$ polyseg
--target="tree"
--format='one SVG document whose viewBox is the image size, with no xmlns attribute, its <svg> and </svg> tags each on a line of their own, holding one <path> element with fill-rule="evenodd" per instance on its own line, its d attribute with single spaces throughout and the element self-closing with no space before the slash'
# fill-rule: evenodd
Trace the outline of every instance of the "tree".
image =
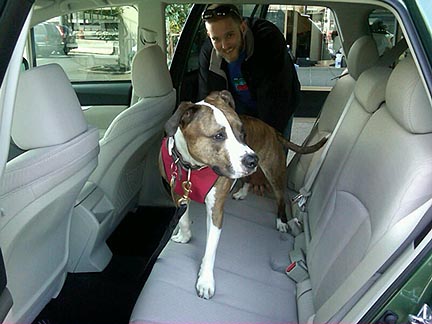
<svg viewBox="0 0 432 324">
<path fill-rule="evenodd" d="M 185 23 L 191 8 L 193 4 L 168 4 L 165 10 L 166 16 L 167 42 L 167 50 L 169 61 L 173 57 L 175 47 L 179 38 L 179 36 Z"/>
</svg>

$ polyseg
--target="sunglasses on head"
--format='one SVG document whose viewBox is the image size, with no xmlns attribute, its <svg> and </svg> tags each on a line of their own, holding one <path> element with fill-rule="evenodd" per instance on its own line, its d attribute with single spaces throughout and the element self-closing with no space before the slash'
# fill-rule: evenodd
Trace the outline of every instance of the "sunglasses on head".
<svg viewBox="0 0 432 324">
<path fill-rule="evenodd" d="M 213 9 L 209 9 L 205 10 L 202 14 L 202 19 L 205 20 L 214 18 L 219 17 L 223 17 L 228 15 L 233 14 L 241 19 L 240 13 L 235 9 L 231 7 L 227 6 L 220 6 Z"/>
</svg>

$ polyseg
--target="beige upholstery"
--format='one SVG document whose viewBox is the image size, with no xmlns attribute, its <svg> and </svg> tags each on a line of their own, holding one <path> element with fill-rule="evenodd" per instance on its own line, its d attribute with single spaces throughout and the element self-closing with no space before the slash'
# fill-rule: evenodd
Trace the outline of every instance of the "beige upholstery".
<svg viewBox="0 0 432 324">
<path fill-rule="evenodd" d="M 113 219 L 108 231 L 105 235 L 105 239 L 119 223 L 126 213 L 137 204 L 137 197 L 143 181 L 144 160 L 149 148 L 153 145 L 157 145 L 163 135 L 163 125 L 172 113 L 175 107 L 176 97 L 163 53 L 158 45 L 147 46 L 136 53 L 132 65 L 132 82 L 135 94 L 140 97 L 139 101 L 119 114 L 111 123 L 100 142 L 101 149 L 98 166 L 89 180 L 99 186 L 114 206 L 114 212 Z"/>
<path fill-rule="evenodd" d="M 226 202 L 224 224 L 215 263 L 216 294 L 211 300 L 204 300 L 196 296 L 195 288 L 196 276 L 206 239 L 205 206 L 191 203 L 192 239 L 188 244 L 168 243 L 158 259 L 138 299 L 131 317 L 131 323 L 173 323 L 180 322 L 195 323 L 208 322 L 231 323 L 243 322 L 258 323 L 326 323 L 339 321 L 331 317 L 344 308 L 349 309 L 351 297 L 380 280 L 378 270 L 381 253 L 403 242 L 400 231 L 409 215 L 432 197 L 432 128 L 432 111 L 430 102 L 413 60 L 408 58 L 398 64 L 393 71 L 384 67 L 374 67 L 362 73 L 357 82 L 352 103 L 333 142 L 315 183 L 307 207 L 307 219 L 314 220 L 310 227 L 312 238 L 306 251 L 306 261 L 310 278 L 296 283 L 283 273 L 294 238 L 287 234 L 277 232 L 274 228 L 275 205 L 270 199 L 252 196 L 241 202 L 230 200 Z M 371 275 L 361 279 L 363 272 Z"/>
<path fill-rule="evenodd" d="M 391 72 L 390 68 L 380 67 L 374 67 L 364 72 L 360 77 L 355 86 L 353 100 L 329 150 L 328 154 L 321 168 L 320 173 L 316 180 L 312 189 L 312 195 L 309 200 L 308 207 L 310 214 L 308 221 L 308 227 L 312 237 L 316 233 L 319 219 L 322 213 L 323 206 L 323 202 L 328 200 L 329 190 L 337 180 L 342 166 L 351 150 L 373 113 L 378 110 L 381 105 L 385 100 L 385 92 L 388 78 Z"/>
<path fill-rule="evenodd" d="M 310 203 L 317 199 L 313 206 L 323 205 L 307 255 L 313 293 L 315 310 L 319 310 L 337 290 L 341 286 L 348 291 L 350 286 L 344 287 L 344 283 L 362 260 L 367 260 L 369 253 L 377 242 L 412 211 L 420 206 L 432 196 L 432 134 L 425 124 L 432 122 L 432 112 L 430 103 L 413 60 L 407 58 L 398 64 L 389 79 L 386 90 L 386 103 L 370 117 L 349 153 L 334 186 L 326 188 L 332 192 L 326 200 L 314 198 L 316 187 L 310 199 Z M 310 205 L 309 214 L 315 213 L 317 209 Z"/>
<path fill-rule="evenodd" d="M 368 69 L 376 64 L 378 60 L 379 55 L 376 43 L 371 36 L 362 36 L 355 41 L 351 47 L 348 54 L 347 61 L 349 73 L 356 81 L 358 79 L 362 72 Z"/>
<path fill-rule="evenodd" d="M 326 136 L 333 131 L 354 89 L 355 84 L 361 73 L 378 61 L 378 54 L 375 43 L 372 37 L 368 36 L 363 36 L 356 40 L 349 51 L 348 58 L 348 69 L 349 73 L 338 80 L 332 90 L 329 94 L 322 108 L 319 122 L 312 130 L 307 143 L 314 143 L 324 136 Z M 322 151 L 322 149 L 314 154 L 300 155 L 296 155 L 291 162 L 288 168 L 288 186 L 291 191 L 291 196 L 295 196 L 304 184 L 307 173 L 313 168 Z"/>
<path fill-rule="evenodd" d="M 147 45 L 137 53 L 134 58 L 132 64 L 132 82 L 135 94 L 140 98 L 157 97 L 163 97 L 172 92 L 173 89 L 170 75 L 166 65 L 165 57 L 160 47 L 156 45 Z"/>
<path fill-rule="evenodd" d="M 0 220 L 0 245 L 3 251 L 9 286 L 14 302 L 13 306 L 6 319 L 5 323 L 30 323 L 41 310 L 60 290 L 66 276 L 66 267 L 68 259 L 68 242 L 72 208 L 82 187 L 97 164 L 97 155 L 99 151 L 98 130 L 88 127 L 83 117 L 80 104 L 70 83 L 60 66 L 53 63 L 23 72 L 19 81 L 12 128 L 12 137 L 17 146 L 26 151 L 8 162 L 0 187 L 0 204 L 3 214 Z"/>
</svg>

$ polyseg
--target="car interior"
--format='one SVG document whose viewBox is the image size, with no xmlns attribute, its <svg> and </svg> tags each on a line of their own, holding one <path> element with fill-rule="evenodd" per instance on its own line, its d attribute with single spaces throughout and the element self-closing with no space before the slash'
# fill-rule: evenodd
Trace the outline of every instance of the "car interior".
<svg viewBox="0 0 432 324">
<path fill-rule="evenodd" d="M 164 246 L 159 245 L 176 210 L 168 186 L 159 175 L 158 159 L 165 124 L 182 101 L 197 101 L 199 49 L 206 36 L 201 14 L 210 2 L 191 4 L 155 1 L 35 0 L 17 41 L 0 91 L 1 107 L 10 106 L 10 131 L 2 124 L 1 140 L 8 136 L 4 171 L 0 173 L 0 315 L 5 323 L 265 323 L 390 322 L 388 305 L 430 253 L 432 212 L 432 82 L 423 43 L 407 8 L 398 1 L 358 0 L 261 2 L 257 4 L 235 1 L 244 17 L 269 19 L 283 31 L 301 83 L 302 101 L 294 117 L 292 140 L 307 146 L 326 136 L 329 141 L 317 152 L 305 155 L 291 154 L 287 160 L 286 198 L 290 229 L 286 234 L 276 230 L 276 202 L 271 192 L 261 197 L 251 193 L 243 200 L 226 199 L 223 226 L 215 263 L 216 293 L 210 300 L 198 297 L 195 286 L 208 235 L 205 205 L 193 201 L 189 204 L 192 238 L 186 245 L 170 241 Z M 42 24 L 69 28 L 77 43 L 65 53 L 51 51 L 39 56 L 34 27 Z M 390 309 L 397 314 L 397 322 L 406 322 L 432 294 L 417 291 L 413 308 Z M 169 23 L 174 16 L 168 7 L 185 10 L 181 33 L 170 33 Z"/>
</svg>

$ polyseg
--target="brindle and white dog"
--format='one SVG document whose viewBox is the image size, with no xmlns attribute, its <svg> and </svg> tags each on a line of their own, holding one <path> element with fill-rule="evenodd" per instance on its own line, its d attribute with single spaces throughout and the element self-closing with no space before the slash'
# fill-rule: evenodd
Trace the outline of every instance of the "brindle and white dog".
<svg viewBox="0 0 432 324">
<path fill-rule="evenodd" d="M 238 116 L 234 109 L 234 100 L 228 91 L 212 92 L 205 100 L 197 103 L 183 102 L 165 125 L 167 137 L 171 137 L 177 151 L 183 162 L 195 168 L 210 166 L 218 176 L 213 186 L 205 197 L 207 216 L 207 242 L 196 285 L 197 292 L 200 297 L 208 299 L 214 295 L 215 289 L 215 282 L 213 272 L 215 257 L 222 226 L 224 202 L 228 195 L 234 179 L 246 177 L 256 171 L 258 166 L 262 169 L 274 192 L 278 207 L 277 220 L 277 229 L 285 233 L 288 229 L 285 208 L 284 191 L 286 179 L 285 156 L 284 147 L 300 153 L 309 153 L 314 152 L 324 145 L 326 138 L 313 146 L 301 147 L 288 141 L 271 127 L 258 119 L 246 116 Z M 180 219 L 177 232 L 171 237 L 174 242 L 187 243 L 191 238 L 189 214 L 187 209 L 185 213 Z M 247 185 L 234 194 L 234 198 L 239 199 L 243 198 L 247 192 Z M 164 178 L 168 181 L 162 162 L 160 157 L 160 171 Z M 175 201 L 181 196 L 176 196 Z"/>
</svg>

